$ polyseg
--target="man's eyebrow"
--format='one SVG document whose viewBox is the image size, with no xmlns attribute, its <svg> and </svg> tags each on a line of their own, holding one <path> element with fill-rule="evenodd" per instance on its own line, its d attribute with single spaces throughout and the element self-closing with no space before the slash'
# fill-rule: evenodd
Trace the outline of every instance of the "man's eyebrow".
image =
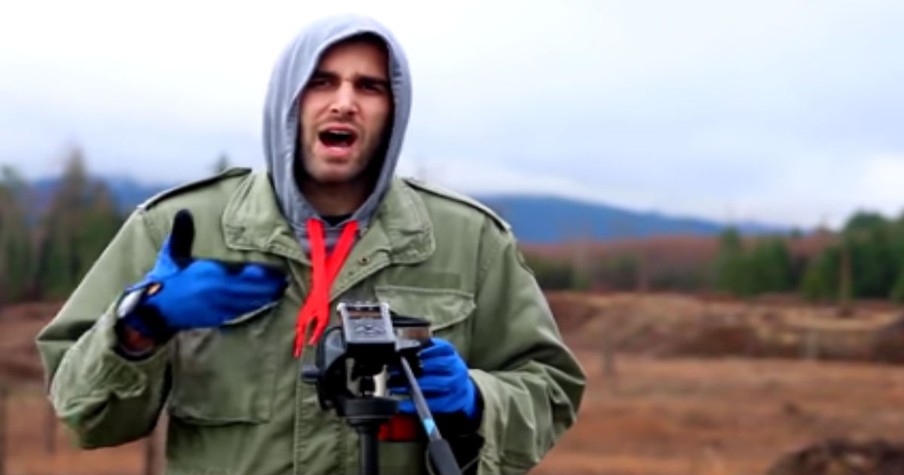
<svg viewBox="0 0 904 475">
<path fill-rule="evenodd" d="M 380 76 L 376 76 L 364 74 L 357 75 L 357 81 L 366 81 L 378 84 L 385 86 L 389 86 L 389 81 L 387 78 Z"/>
<path fill-rule="evenodd" d="M 311 75 L 311 78 L 334 78 L 338 76 L 334 73 L 326 70 L 317 69 L 319 70 L 315 70 Z"/>
<path fill-rule="evenodd" d="M 384 77 L 365 74 L 357 74 L 355 77 L 355 81 L 364 81 L 380 85 L 385 87 L 389 87 L 390 83 L 388 79 Z M 338 77 L 337 73 L 328 70 L 316 69 L 311 75 L 311 79 L 334 79 Z"/>
</svg>

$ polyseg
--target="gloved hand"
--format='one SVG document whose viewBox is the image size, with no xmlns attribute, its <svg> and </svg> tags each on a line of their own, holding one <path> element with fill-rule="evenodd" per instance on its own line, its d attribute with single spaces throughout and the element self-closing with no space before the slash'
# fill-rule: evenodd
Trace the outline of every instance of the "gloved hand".
<svg viewBox="0 0 904 475">
<path fill-rule="evenodd" d="M 259 308 L 278 299 L 287 286 L 286 274 L 272 266 L 205 259 L 191 258 L 191 249 L 194 236 L 194 225 L 192 215 L 186 210 L 181 210 L 175 215 L 172 231 L 162 247 L 154 267 L 140 282 L 128 288 L 127 293 L 141 292 L 137 305 L 123 316 L 124 323 L 146 336 L 157 339 L 180 330 L 196 328 L 217 327 L 229 320 Z"/>
<path fill-rule="evenodd" d="M 419 352 L 422 372 L 416 379 L 423 393 L 431 412 L 435 414 L 458 414 L 466 416 L 470 421 L 479 418 L 478 401 L 479 393 L 468 373 L 468 368 L 452 344 L 440 338 L 431 338 L 429 346 Z M 393 394 L 411 394 L 406 379 L 400 374 L 396 374 L 390 378 L 389 389 Z M 416 414 L 412 399 L 405 399 L 400 402 L 399 412 L 406 414 Z"/>
</svg>

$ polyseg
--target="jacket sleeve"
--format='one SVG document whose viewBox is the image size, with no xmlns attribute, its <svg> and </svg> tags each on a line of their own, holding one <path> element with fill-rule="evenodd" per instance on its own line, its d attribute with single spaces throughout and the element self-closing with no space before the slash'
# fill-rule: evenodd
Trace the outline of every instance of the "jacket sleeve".
<svg viewBox="0 0 904 475">
<path fill-rule="evenodd" d="M 575 356 L 564 344 L 548 304 L 532 273 L 527 267 L 511 233 L 500 231 L 496 226 L 487 226 L 484 233 L 480 263 L 480 277 L 469 360 L 471 376 L 481 393 L 483 402 L 483 418 L 479 432 L 485 441 L 477 461 L 479 475 L 525 474 L 537 464 L 574 422 L 586 384 L 585 374 Z"/>
<path fill-rule="evenodd" d="M 92 448 L 119 445 L 148 435 L 156 425 L 166 392 L 167 348 L 159 348 L 149 357 L 139 360 L 126 359 L 114 350 L 117 341 L 114 330 L 116 305 L 125 287 L 137 281 L 153 266 L 157 250 L 146 221 L 144 211 L 140 209 L 131 214 L 54 318 L 37 334 L 36 343 L 45 373 L 45 388 L 58 417 L 74 431 L 79 447 Z"/>
</svg>

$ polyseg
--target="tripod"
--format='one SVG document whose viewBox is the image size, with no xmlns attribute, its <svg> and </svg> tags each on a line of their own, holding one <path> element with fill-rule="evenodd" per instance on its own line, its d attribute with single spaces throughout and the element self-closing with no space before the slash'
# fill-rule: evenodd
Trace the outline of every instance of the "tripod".
<svg viewBox="0 0 904 475">
<path fill-rule="evenodd" d="M 363 358 L 353 361 L 351 375 L 348 374 L 348 356 L 345 352 L 341 334 L 336 327 L 325 332 L 323 344 L 318 348 L 318 364 L 305 366 L 302 376 L 305 381 L 316 384 L 321 407 L 335 410 L 357 432 L 360 447 L 359 470 L 360 475 L 379 475 L 379 442 L 377 436 L 382 425 L 390 420 L 398 411 L 398 401 L 392 398 L 376 395 L 374 378 L 386 364 L 394 362 L 400 366 L 411 390 L 411 396 L 419 419 L 428 439 L 428 454 L 438 475 L 460 475 L 461 471 L 449 444 L 441 435 L 417 381 L 409 360 L 415 354 L 416 346 L 402 350 L 385 360 L 378 358 Z M 349 390 L 348 379 L 358 380 L 358 387 L 356 393 Z"/>
<path fill-rule="evenodd" d="M 396 414 L 398 403 L 394 399 L 381 397 L 370 397 L 366 398 L 356 398 L 346 399 L 340 403 L 342 412 L 345 416 L 347 423 L 358 433 L 360 450 L 359 467 L 359 474 L 364 475 L 379 475 L 379 448 L 377 435 L 382 425 L 390 420 L 392 416 Z"/>
</svg>

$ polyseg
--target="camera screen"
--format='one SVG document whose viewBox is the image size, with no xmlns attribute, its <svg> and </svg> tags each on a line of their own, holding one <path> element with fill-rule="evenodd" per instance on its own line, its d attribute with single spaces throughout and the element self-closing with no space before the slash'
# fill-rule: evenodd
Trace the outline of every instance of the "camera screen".
<svg viewBox="0 0 904 475">
<path fill-rule="evenodd" d="M 351 319 L 378 319 L 383 318 L 379 310 L 356 309 L 350 309 L 348 312 L 348 317 Z"/>
</svg>

